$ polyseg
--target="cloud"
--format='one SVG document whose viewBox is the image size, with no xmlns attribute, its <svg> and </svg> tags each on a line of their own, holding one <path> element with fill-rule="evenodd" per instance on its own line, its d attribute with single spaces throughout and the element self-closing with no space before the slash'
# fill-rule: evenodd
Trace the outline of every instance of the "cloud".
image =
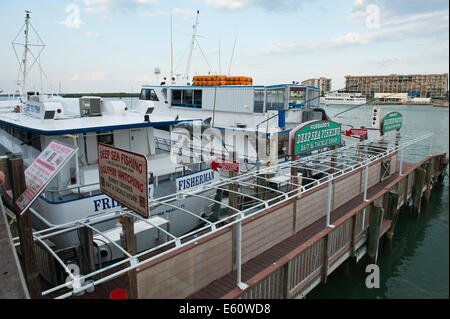
<svg viewBox="0 0 450 319">
<path fill-rule="evenodd" d="M 295 11 L 307 0 L 206 0 L 206 4 L 220 10 L 225 10 L 234 11 L 241 10 L 253 7 L 261 8 L 271 12 L 291 11 Z"/>
<path fill-rule="evenodd" d="M 382 20 L 392 20 L 399 16 L 416 15 L 426 14 L 426 13 L 438 11 L 448 10 L 448 0 L 428 0 L 425 2 L 422 0 L 394 0 L 396 1 L 388 0 L 355 0 L 352 10 L 347 17 L 348 19 L 359 20 L 363 19 L 369 14 L 367 8 L 369 6 L 378 6 Z"/>
<path fill-rule="evenodd" d="M 101 35 L 97 33 L 93 33 L 93 32 L 88 31 L 83 34 L 87 37 L 92 37 L 99 38 Z"/>
<path fill-rule="evenodd" d="M 97 71 L 99 72 L 94 72 L 82 75 L 78 74 L 80 73 L 75 73 L 71 79 L 73 81 L 98 81 L 106 79 L 106 73 L 101 71 Z"/>
<path fill-rule="evenodd" d="M 437 19 L 441 18 L 444 21 L 448 21 L 449 15 L 449 11 L 447 10 L 440 10 L 442 11 L 438 11 L 420 14 L 405 16 L 403 16 L 397 17 L 387 22 L 381 24 L 383 25 L 380 26 L 387 26 L 403 24 L 422 21 L 427 20 L 433 19 Z"/>
<path fill-rule="evenodd" d="M 151 4 L 155 4 L 158 0 L 84 0 L 85 7 L 85 12 L 90 13 L 102 13 L 118 11 L 123 12 L 127 12 L 135 10 L 139 7 L 144 6 Z"/>
<path fill-rule="evenodd" d="M 386 67 L 391 66 L 391 65 L 400 63 L 409 62 L 411 61 L 411 58 L 407 57 L 402 57 L 395 56 L 391 57 L 388 57 L 374 58 L 369 61 L 369 63 L 374 64 L 380 67 Z"/>
<path fill-rule="evenodd" d="M 434 19 L 418 20 L 414 23 L 384 27 L 372 32 L 363 33 L 351 32 L 333 37 L 325 40 L 319 39 L 312 40 L 296 39 L 289 39 L 285 41 L 274 43 L 267 48 L 257 52 L 245 53 L 249 56 L 259 56 L 275 54 L 302 54 L 333 49 L 364 46 L 379 42 L 388 42 L 406 40 L 416 41 L 418 39 L 429 39 L 437 34 L 443 35 L 447 34 L 446 38 L 448 38 L 448 23 L 442 19 L 440 24 Z"/>
<path fill-rule="evenodd" d="M 165 11 L 159 10 L 151 11 L 147 11 L 141 14 L 141 16 L 148 18 L 156 17 L 161 16 L 169 16 L 170 14 L 175 15 L 179 15 L 187 17 L 193 17 L 196 13 L 196 11 L 191 9 L 174 8 L 172 11 Z"/>
</svg>

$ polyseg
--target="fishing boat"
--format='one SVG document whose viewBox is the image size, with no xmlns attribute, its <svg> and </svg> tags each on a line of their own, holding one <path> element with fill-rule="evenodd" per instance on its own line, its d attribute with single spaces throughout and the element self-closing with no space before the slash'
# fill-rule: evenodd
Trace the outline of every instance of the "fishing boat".
<svg viewBox="0 0 450 319">
<path fill-rule="evenodd" d="M 319 108 L 320 89 L 314 87 L 292 84 L 286 84 L 263 86 L 255 85 L 247 78 L 225 77 L 225 83 L 210 81 L 213 77 L 199 77 L 177 86 L 173 81 L 168 85 L 147 85 L 143 87 L 136 108 L 130 109 L 120 100 L 106 101 L 99 97 L 63 98 L 55 95 L 26 90 L 25 81 L 27 74 L 23 72 L 23 87 L 19 98 L 11 103 L 11 107 L 0 112 L 0 144 L 7 152 L 22 153 L 25 166 L 29 165 L 51 141 L 56 140 L 78 147 L 77 153 L 50 183 L 42 194 L 30 208 L 33 228 L 40 230 L 65 224 L 76 220 L 89 219 L 101 214 L 113 213 L 121 209 L 120 204 L 102 192 L 99 184 L 98 151 L 99 142 L 146 156 L 148 164 L 149 196 L 149 219 L 136 221 L 135 228 L 138 252 L 154 247 L 159 238 L 157 229 L 170 227 L 170 233 L 176 236 L 186 233 L 202 224 L 212 213 L 211 203 L 204 198 L 214 198 L 218 201 L 227 202 L 226 193 L 219 196 L 214 188 L 201 187 L 221 178 L 218 172 L 211 170 L 211 160 L 216 157 L 230 157 L 230 151 L 237 152 L 240 170 L 244 173 L 261 165 L 267 165 L 290 160 L 289 132 L 300 124 L 314 120 L 330 120 L 325 111 Z M 95 236 L 97 251 L 96 263 L 104 263 L 123 257 L 123 253 L 99 236 Z M 75 247 L 80 243 L 79 233 L 75 231 L 51 240 L 59 254 L 77 254 Z M 109 221 L 96 225 L 98 229 L 108 233 L 108 238 L 120 243 L 121 226 Z M 169 205 L 160 205 L 158 199 L 178 192 L 183 193 L 190 192 L 198 194 L 187 198 L 181 196 Z M 7 204 L 11 204 L 8 193 L 2 192 Z M 193 216 L 182 211 L 196 212 Z M 27 11 L 26 27 L 30 17 Z"/>
</svg>

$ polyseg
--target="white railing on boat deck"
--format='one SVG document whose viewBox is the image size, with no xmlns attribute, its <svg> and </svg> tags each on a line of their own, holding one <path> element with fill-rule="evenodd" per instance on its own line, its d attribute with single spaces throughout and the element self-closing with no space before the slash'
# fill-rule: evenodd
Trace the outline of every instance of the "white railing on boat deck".
<svg viewBox="0 0 450 319">
<path fill-rule="evenodd" d="M 72 194 L 78 196 L 78 198 L 83 198 L 81 197 L 86 196 L 81 194 L 94 193 L 100 193 L 100 185 L 99 181 L 94 183 L 78 185 L 73 185 L 65 188 L 59 189 L 55 189 L 47 188 L 44 192 L 50 193 L 51 199 L 55 203 L 55 195 L 66 192 L 72 192 L 73 190 L 77 190 L 77 192 Z M 179 165 L 174 168 L 175 172 L 181 173 L 184 175 L 194 172 L 197 170 L 201 170 L 206 168 L 210 166 L 210 164 L 207 160 L 202 162 L 194 163 L 191 164 Z M 82 191 L 83 188 L 93 187 L 98 185 L 98 188 L 92 190 L 86 191 Z M 151 179 L 151 174 L 149 174 L 149 181 L 154 182 Z M 170 173 L 166 175 L 171 175 Z"/>
<path fill-rule="evenodd" d="M 267 209 L 288 201 L 295 197 L 324 185 L 330 185 L 333 180 L 362 169 L 367 173 L 370 165 L 380 160 L 395 155 L 400 168 L 396 174 L 402 174 L 402 166 L 405 159 L 411 162 L 418 162 L 431 155 L 433 134 L 429 133 L 418 137 L 396 134 L 383 136 L 345 146 L 338 149 L 289 162 L 263 168 L 258 171 L 250 172 L 231 178 L 226 178 L 206 184 L 193 191 L 181 191 L 176 194 L 149 200 L 149 206 L 155 204 L 178 208 L 181 213 L 188 213 L 204 221 L 206 225 L 181 236 L 165 233 L 169 237 L 163 243 L 132 256 L 126 257 L 103 268 L 67 281 L 67 282 L 42 292 L 43 297 L 65 288 L 72 289 L 68 292 L 62 293 L 56 298 L 66 298 L 118 277 L 148 262 L 215 233 L 220 230 L 237 224 L 237 239 L 242 238 L 240 233 L 242 221 L 262 213 Z M 245 185 L 256 189 L 263 187 L 257 180 L 270 180 L 263 174 L 272 174 L 277 177 L 286 177 L 285 182 L 288 186 L 288 190 L 283 192 L 275 189 L 270 189 L 275 195 L 269 199 L 263 200 L 254 196 L 237 191 L 240 196 L 250 198 L 255 204 L 242 210 L 211 198 L 200 195 L 204 190 L 229 190 L 232 184 Z M 116 219 L 122 216 L 132 216 L 139 220 L 143 219 L 127 209 L 119 209 L 113 213 L 103 213 L 87 219 L 78 220 L 39 231 L 34 232 L 34 239 L 39 242 L 87 226 L 101 233 L 94 225 L 101 222 Z M 233 213 L 215 222 L 208 221 L 199 216 L 194 212 L 171 204 L 171 202 L 187 197 L 194 197 L 201 198 L 229 209 Z M 301 185 L 293 182 L 298 176 L 290 176 L 290 170 L 293 166 L 299 171 L 312 169 L 325 176 L 317 179 L 302 177 L 308 185 Z M 237 283 L 241 284 L 241 240 L 236 240 L 236 247 L 238 263 L 237 268 Z M 327 226 L 334 227 L 330 223 L 331 197 L 328 191 Z M 123 268 L 106 276 L 105 272 L 122 265 Z M 368 186 L 366 181 L 363 187 L 364 200 L 366 198 Z M 16 246 L 21 245 L 17 236 L 14 240 Z M 75 289 L 75 281 L 83 283 Z M 98 274 L 105 275 L 101 278 L 93 279 Z M 113 239 L 108 238 L 103 232 L 104 237 L 112 243 Z M 361 156 L 362 151 L 366 156 Z M 152 252 L 153 256 L 147 257 Z"/>
</svg>

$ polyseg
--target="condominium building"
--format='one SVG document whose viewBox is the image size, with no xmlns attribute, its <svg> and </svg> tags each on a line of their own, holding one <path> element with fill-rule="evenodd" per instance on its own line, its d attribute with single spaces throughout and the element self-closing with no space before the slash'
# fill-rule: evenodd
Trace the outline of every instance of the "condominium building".
<svg viewBox="0 0 450 319">
<path fill-rule="evenodd" d="M 323 77 L 319 77 L 321 78 L 314 78 L 306 80 L 301 82 L 302 85 L 306 85 L 313 86 L 321 89 L 321 93 L 327 93 L 331 91 L 331 81 L 333 80 Z"/>
<path fill-rule="evenodd" d="M 346 92 L 360 92 L 368 98 L 374 98 L 375 93 L 395 94 L 396 93 L 406 93 L 425 98 L 444 98 L 448 90 L 448 73 L 436 74 L 422 75 L 418 74 L 408 75 L 400 75 L 396 74 L 377 76 L 345 76 L 346 82 Z"/>
</svg>

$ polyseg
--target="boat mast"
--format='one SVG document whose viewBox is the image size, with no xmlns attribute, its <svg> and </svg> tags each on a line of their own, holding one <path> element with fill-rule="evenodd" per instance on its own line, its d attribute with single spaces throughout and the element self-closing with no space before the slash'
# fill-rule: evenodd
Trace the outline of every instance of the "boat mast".
<svg viewBox="0 0 450 319">
<path fill-rule="evenodd" d="M 173 69 L 173 29 L 172 31 L 173 27 L 172 16 L 171 14 L 170 25 L 170 29 L 171 47 L 171 61 L 170 78 L 170 83 L 173 84 L 174 84 Z"/>
<path fill-rule="evenodd" d="M 199 10 L 197 10 L 196 22 L 195 23 L 193 26 L 193 32 L 190 49 L 188 57 L 186 72 L 185 76 L 187 80 L 188 78 L 189 80 L 189 72 L 192 55 L 193 48 L 195 43 L 195 39 L 197 30 L 199 15 Z"/>
<path fill-rule="evenodd" d="M 27 57 L 29 42 L 28 44 L 29 36 L 29 31 L 30 15 L 31 11 L 24 11 L 26 12 L 25 29 L 25 44 L 23 58 L 23 83 L 22 94 L 26 94 L 26 82 L 27 64 Z"/>
<path fill-rule="evenodd" d="M 229 67 L 228 76 L 230 76 L 231 72 L 232 61 L 233 59 L 235 49 L 237 38 L 237 37 L 236 35 L 233 47 L 232 54 L 230 59 L 230 63 Z"/>
<path fill-rule="evenodd" d="M 42 89 L 42 76 L 44 76 L 49 82 L 48 78 L 43 70 L 40 62 L 40 58 L 41 54 L 45 47 L 45 44 L 37 32 L 34 28 L 30 21 L 31 20 L 30 15 L 31 11 L 26 10 L 26 16 L 25 23 L 20 30 L 14 39 L 12 43 L 13 48 L 18 62 L 20 67 L 18 74 L 17 87 L 21 87 L 21 95 L 26 95 L 27 76 L 34 65 L 34 63 L 38 65 L 40 71 L 41 81 L 41 91 Z M 20 59 L 16 46 L 24 47 L 23 53 Z M 32 65 L 28 66 L 28 59 L 29 57 L 28 52 L 33 59 L 31 64 Z M 25 43 L 23 43 L 19 38 L 23 31 Z M 34 42 L 30 34 L 33 30 L 36 37 Z M 33 47 L 37 47 L 37 52 L 33 53 L 32 51 Z M 18 91 L 19 89 L 15 90 Z"/>
</svg>

